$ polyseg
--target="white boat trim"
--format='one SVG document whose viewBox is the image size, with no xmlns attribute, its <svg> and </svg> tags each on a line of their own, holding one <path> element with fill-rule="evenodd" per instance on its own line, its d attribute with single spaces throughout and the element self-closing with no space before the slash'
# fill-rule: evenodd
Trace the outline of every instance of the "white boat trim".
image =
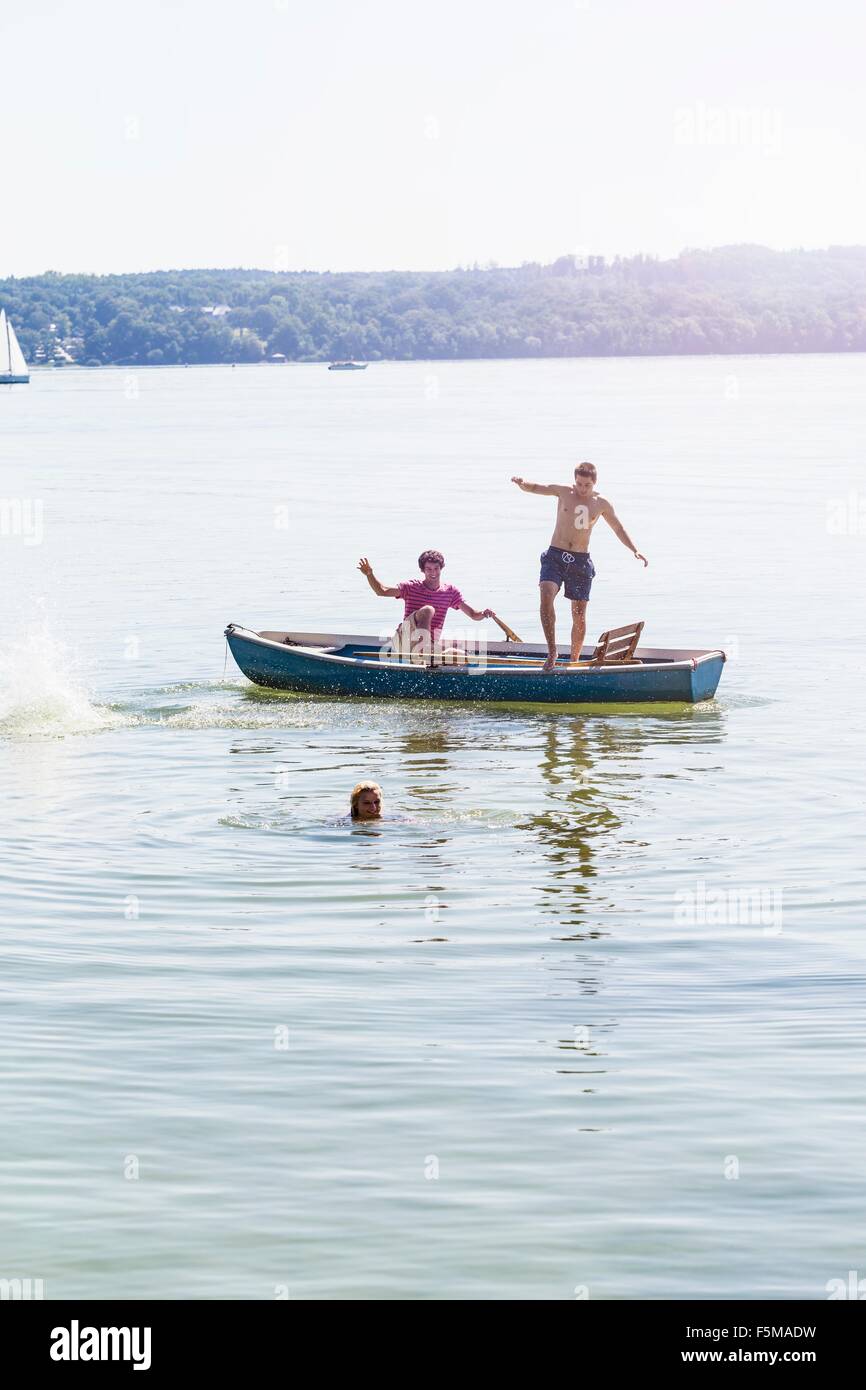
<svg viewBox="0 0 866 1390">
<path fill-rule="evenodd" d="M 407 662 L 374 660 L 355 657 L 345 657 L 326 649 L 352 644 L 367 645 L 376 640 L 369 635 L 357 635 L 287 632 L 278 640 L 264 637 L 258 632 L 230 623 L 231 633 L 277 651 L 295 650 L 312 659 L 329 663 L 375 670 L 429 669 L 424 666 Z M 721 649 L 680 649 L 638 648 L 635 654 L 641 665 L 627 666 L 615 663 L 571 669 L 568 674 L 608 673 L 612 671 L 694 669 L 705 661 L 726 655 Z M 486 648 L 492 655 L 546 656 L 548 650 L 544 644 L 521 644 L 505 643 L 489 643 Z M 491 669 L 502 675 L 523 675 L 528 671 L 538 671 L 534 666 L 486 667 L 479 665 L 470 674 L 485 674 Z M 435 669 L 458 671 L 463 668 L 449 663 Z M 591 655 L 594 648 L 584 648 L 584 652 Z"/>
</svg>

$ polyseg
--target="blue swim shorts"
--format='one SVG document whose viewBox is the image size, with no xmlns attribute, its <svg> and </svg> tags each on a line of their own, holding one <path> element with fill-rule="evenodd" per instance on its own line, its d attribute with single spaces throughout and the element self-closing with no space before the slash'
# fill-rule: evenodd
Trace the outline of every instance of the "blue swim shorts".
<svg viewBox="0 0 866 1390">
<path fill-rule="evenodd" d="M 541 569 L 539 582 L 552 582 L 559 586 L 564 584 L 565 597 L 570 600 L 589 600 L 591 585 L 596 571 L 589 554 L 585 552 L 575 552 L 552 547 L 541 554 Z"/>
</svg>

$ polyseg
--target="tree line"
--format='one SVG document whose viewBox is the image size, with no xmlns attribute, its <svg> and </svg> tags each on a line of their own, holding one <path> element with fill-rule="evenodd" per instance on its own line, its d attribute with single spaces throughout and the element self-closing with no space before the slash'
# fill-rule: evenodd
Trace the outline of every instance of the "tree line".
<svg viewBox="0 0 866 1390">
<path fill-rule="evenodd" d="M 464 268 L 442 272 L 272 272 L 239 269 L 166 271 L 102 276 L 48 272 L 38 276 L 0 280 L 0 306 L 7 308 L 28 361 L 50 358 L 52 348 L 61 342 L 76 360 L 89 365 L 257 362 L 279 354 L 293 361 L 446 359 L 866 350 L 866 246 L 778 252 L 757 246 L 733 246 L 704 251 L 691 249 L 668 261 L 640 255 L 591 265 L 572 255 L 551 263 Z"/>
</svg>

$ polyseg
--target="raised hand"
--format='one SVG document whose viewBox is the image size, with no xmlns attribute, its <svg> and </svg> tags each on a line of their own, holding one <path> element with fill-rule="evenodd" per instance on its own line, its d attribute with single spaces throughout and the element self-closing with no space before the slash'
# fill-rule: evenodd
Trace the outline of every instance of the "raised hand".
<svg viewBox="0 0 866 1390">
<path fill-rule="evenodd" d="M 357 567 L 364 575 L 368 577 L 372 575 L 372 568 L 370 562 L 366 557 L 362 557 L 359 562 Z"/>
<path fill-rule="evenodd" d="M 514 476 L 510 479 L 515 485 L 522 486 L 524 481 L 522 477 Z"/>
<path fill-rule="evenodd" d="M 644 567 L 648 567 L 648 560 L 639 552 L 635 549 L 634 554 L 636 558 L 643 562 Z"/>
</svg>

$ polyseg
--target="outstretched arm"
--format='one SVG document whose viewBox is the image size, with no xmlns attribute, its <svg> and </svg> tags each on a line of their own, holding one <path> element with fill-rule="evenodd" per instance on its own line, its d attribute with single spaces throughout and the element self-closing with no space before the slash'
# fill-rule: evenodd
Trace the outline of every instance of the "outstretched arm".
<svg viewBox="0 0 866 1390">
<path fill-rule="evenodd" d="M 370 586 L 377 595 L 398 598 L 400 595 L 399 587 L 385 586 L 375 577 L 368 559 L 362 557 L 358 564 L 358 568 L 365 576 Z"/>
<path fill-rule="evenodd" d="M 488 608 L 482 611 L 473 609 L 470 605 L 465 602 L 461 602 L 458 606 L 459 610 L 473 620 L 478 621 L 489 618 L 496 617 L 492 610 Z"/>
<path fill-rule="evenodd" d="M 556 495 L 563 490 L 561 485 L 549 485 L 530 482 L 526 481 L 520 477 L 515 476 L 510 480 L 514 483 L 523 491 L 542 495 Z"/>
<path fill-rule="evenodd" d="M 601 514 L 619 539 L 646 567 L 648 563 L 647 559 L 638 551 L 616 514 L 610 502 L 603 502 Z"/>
<path fill-rule="evenodd" d="M 463 601 L 459 606 L 459 610 L 475 621 L 480 621 L 488 618 L 493 620 L 503 631 L 508 641 L 521 642 L 520 638 L 492 609 L 488 608 L 482 611 L 475 610 Z"/>
</svg>

